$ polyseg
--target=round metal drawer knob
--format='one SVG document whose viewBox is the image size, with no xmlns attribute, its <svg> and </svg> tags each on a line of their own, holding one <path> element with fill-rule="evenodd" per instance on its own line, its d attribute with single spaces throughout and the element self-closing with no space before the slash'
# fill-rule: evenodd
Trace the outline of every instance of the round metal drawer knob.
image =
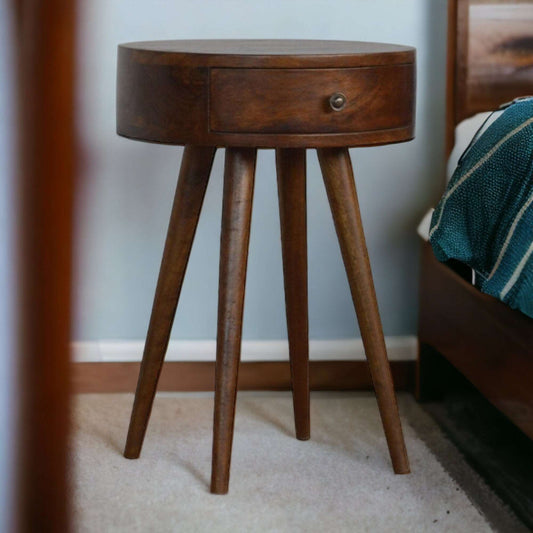
<svg viewBox="0 0 533 533">
<path fill-rule="evenodd" d="M 329 102 L 331 107 L 334 111 L 338 111 L 342 110 L 345 106 L 347 100 L 345 95 L 341 93 L 335 93 L 330 97 Z"/>
</svg>

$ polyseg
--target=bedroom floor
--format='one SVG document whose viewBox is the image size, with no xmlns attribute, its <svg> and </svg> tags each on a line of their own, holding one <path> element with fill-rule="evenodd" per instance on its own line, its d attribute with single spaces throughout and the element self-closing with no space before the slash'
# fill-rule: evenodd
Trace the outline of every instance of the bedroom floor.
<svg viewBox="0 0 533 533">
<path fill-rule="evenodd" d="M 470 385 L 448 392 L 441 402 L 424 404 L 425 410 L 429 412 L 450 439 L 461 451 L 469 463 L 484 478 L 494 491 L 499 496 L 508 504 L 529 529 L 533 532 L 533 442 Z"/>
<path fill-rule="evenodd" d="M 75 532 L 136 531 L 230 532 L 251 531 L 449 532 L 528 531 L 471 468 L 426 412 L 407 394 L 398 395 L 413 474 L 396 477 L 392 472 L 374 396 L 368 393 L 313 393 L 312 398 L 312 439 L 303 443 L 293 437 L 291 395 L 283 392 L 269 393 L 251 392 L 239 394 L 238 400 L 230 492 L 227 496 L 209 495 L 212 410 L 212 394 L 168 393 L 159 395 L 156 399 L 142 457 L 136 461 L 124 460 L 121 453 L 133 398 L 132 394 L 78 395 L 74 405 L 74 435 L 72 446 Z"/>
</svg>

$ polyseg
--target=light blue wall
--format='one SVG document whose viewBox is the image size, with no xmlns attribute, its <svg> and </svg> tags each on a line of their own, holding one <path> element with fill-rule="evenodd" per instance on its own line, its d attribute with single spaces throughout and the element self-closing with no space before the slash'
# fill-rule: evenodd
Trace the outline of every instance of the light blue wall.
<svg viewBox="0 0 533 533">
<path fill-rule="evenodd" d="M 11 63 L 11 38 L 10 15 L 6 1 L 0 0 L 0 7 L 0 532 L 7 531 L 12 507 L 11 497 L 13 480 L 12 475 L 13 454 L 14 404 L 13 399 L 15 392 L 12 384 L 14 380 L 13 333 L 13 240 L 12 236 L 13 226 L 13 184 L 12 180 L 13 160 L 13 102 L 10 71 Z"/>
<path fill-rule="evenodd" d="M 77 202 L 78 226 L 75 340 L 118 339 L 142 339 L 145 335 L 181 153 L 181 148 L 138 143 L 115 136 L 115 89 L 116 45 L 124 41 L 181 38 L 313 38 L 382 41 L 416 46 L 418 55 L 417 137 L 414 142 L 387 147 L 354 149 L 352 154 L 371 261 L 386 335 L 408 335 L 416 332 L 418 244 L 414 229 L 439 185 L 443 157 L 446 0 L 275 0 L 143 1 L 93 0 L 82 3 L 79 69 L 80 81 L 79 104 L 84 156 L 83 178 Z M 278 339 L 286 336 L 279 231 L 273 151 L 261 151 L 258 160 L 245 310 L 244 337 L 251 339 Z M 352 304 L 314 151 L 308 154 L 309 268 L 310 332 L 312 338 L 348 338 L 358 336 Z M 173 330 L 174 339 L 207 339 L 215 337 L 223 154 L 218 152 Z"/>
</svg>

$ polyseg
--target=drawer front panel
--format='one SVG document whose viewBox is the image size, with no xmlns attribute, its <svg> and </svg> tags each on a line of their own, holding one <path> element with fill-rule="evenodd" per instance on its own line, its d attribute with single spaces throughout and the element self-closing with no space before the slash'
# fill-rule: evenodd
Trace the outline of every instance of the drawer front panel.
<svg viewBox="0 0 533 533">
<path fill-rule="evenodd" d="M 244 133 L 301 134 L 362 132 L 406 127 L 413 122 L 414 103 L 413 99 L 415 78 L 413 63 L 403 65 L 332 69 L 253 69 L 213 68 L 210 72 L 209 125 L 211 132 Z M 333 95 L 342 95 L 339 101 L 330 102 Z M 334 110 L 335 104 L 342 109 Z"/>
</svg>

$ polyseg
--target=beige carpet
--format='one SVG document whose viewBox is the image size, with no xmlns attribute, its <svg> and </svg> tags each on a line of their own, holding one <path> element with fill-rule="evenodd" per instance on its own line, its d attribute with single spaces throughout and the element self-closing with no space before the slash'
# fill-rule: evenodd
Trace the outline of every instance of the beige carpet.
<svg viewBox="0 0 533 533">
<path fill-rule="evenodd" d="M 131 461 L 121 456 L 133 397 L 127 394 L 77 396 L 74 407 L 74 435 L 72 447 L 75 530 L 82 532 L 233 532 L 452 532 L 523 531 L 522 527 L 469 468 L 427 415 L 408 395 L 400 395 L 400 406 L 413 474 L 396 477 L 392 471 L 374 397 L 365 393 L 320 393 L 312 395 L 312 439 L 303 443 L 293 437 L 292 404 L 288 393 L 240 393 L 238 398 L 230 493 L 226 496 L 209 495 L 212 412 L 212 396 L 205 394 L 165 394 L 157 396 L 141 459 Z"/>
</svg>

